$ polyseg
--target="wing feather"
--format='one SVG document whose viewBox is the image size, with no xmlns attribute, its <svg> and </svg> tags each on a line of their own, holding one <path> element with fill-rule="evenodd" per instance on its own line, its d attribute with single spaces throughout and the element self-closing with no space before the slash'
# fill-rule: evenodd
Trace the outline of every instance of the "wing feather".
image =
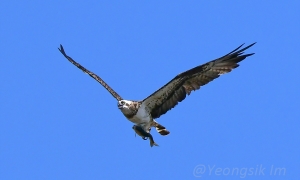
<svg viewBox="0 0 300 180">
<path fill-rule="evenodd" d="M 178 75 L 165 85 L 143 100 L 143 104 L 147 107 L 151 114 L 153 118 L 158 118 L 174 107 L 180 102 L 182 101 L 193 91 L 200 89 L 201 86 L 205 85 L 210 82 L 217 78 L 221 75 L 232 71 L 233 69 L 238 67 L 240 62 L 249 56 L 253 55 L 255 53 L 247 54 L 243 55 L 243 51 L 249 48 L 255 44 L 255 42 L 246 47 L 239 49 L 245 44 L 243 44 L 229 53 L 217 59 L 211 61 L 204 64 L 191 69 Z"/>
<path fill-rule="evenodd" d="M 116 93 L 106 82 L 97 75 L 94 73 L 90 71 L 78 63 L 66 54 L 62 45 L 61 44 L 59 49 L 58 47 L 59 50 L 65 57 L 66 58 L 74 65 L 90 76 L 102 85 L 103 87 L 109 91 L 111 95 L 119 101 L 122 100 L 121 96 Z"/>
</svg>

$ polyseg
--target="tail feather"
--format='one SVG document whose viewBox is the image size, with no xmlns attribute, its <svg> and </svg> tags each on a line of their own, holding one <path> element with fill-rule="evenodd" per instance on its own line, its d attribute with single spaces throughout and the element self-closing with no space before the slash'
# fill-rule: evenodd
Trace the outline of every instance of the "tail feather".
<svg viewBox="0 0 300 180">
<path fill-rule="evenodd" d="M 158 123 L 156 123 L 155 126 L 156 129 L 158 133 L 159 133 L 164 136 L 169 134 L 170 132 L 163 126 Z"/>
</svg>

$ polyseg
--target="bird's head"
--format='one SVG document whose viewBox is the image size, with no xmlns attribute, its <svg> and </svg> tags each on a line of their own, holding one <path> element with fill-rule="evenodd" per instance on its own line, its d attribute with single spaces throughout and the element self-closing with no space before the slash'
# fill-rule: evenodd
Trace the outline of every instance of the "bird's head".
<svg viewBox="0 0 300 180">
<path fill-rule="evenodd" d="M 118 104 L 117 105 L 119 109 L 123 110 L 124 108 L 124 110 L 127 109 L 129 110 L 131 105 L 133 102 L 128 100 L 122 100 L 118 101 Z"/>
<path fill-rule="evenodd" d="M 120 100 L 117 105 L 118 107 L 126 117 L 130 119 L 133 116 L 137 113 L 139 106 L 140 105 L 139 102 L 127 100 Z"/>
</svg>

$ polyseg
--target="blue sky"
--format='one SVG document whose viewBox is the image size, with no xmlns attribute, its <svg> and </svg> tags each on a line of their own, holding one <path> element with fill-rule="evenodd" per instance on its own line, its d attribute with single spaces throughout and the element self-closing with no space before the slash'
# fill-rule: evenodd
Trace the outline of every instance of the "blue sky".
<svg viewBox="0 0 300 180">
<path fill-rule="evenodd" d="M 0 38 L 1 84 L 0 103 L 0 179 L 120 179 L 225 179 L 299 179 L 300 157 L 299 130 L 300 108 L 299 61 L 300 36 L 299 13 L 299 2 L 289 1 L 165 1 L 54 1 L 1 1 L 0 21 L 1 25 Z M 99 75 L 125 99 L 141 100 L 162 86 L 178 74 L 191 68 L 224 55 L 243 43 L 249 44 L 254 42 L 258 43 L 246 52 L 255 54 L 241 63 L 240 67 L 196 91 L 177 106 L 157 120 L 171 132 L 167 137 L 161 136 L 153 130 L 152 134 L 159 147 L 150 148 L 149 142 L 133 135 L 132 125 L 117 108 L 116 101 L 102 86 L 67 61 L 57 49 L 61 43 L 69 55 L 87 68 Z"/>
</svg>

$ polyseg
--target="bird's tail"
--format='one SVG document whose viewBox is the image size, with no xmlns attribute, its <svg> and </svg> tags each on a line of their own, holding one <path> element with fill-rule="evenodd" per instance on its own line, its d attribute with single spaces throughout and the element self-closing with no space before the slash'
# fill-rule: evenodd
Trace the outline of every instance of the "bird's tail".
<svg viewBox="0 0 300 180">
<path fill-rule="evenodd" d="M 155 123 L 154 127 L 156 128 L 157 132 L 164 136 L 169 134 L 170 132 L 163 126 L 156 122 Z"/>
</svg>

